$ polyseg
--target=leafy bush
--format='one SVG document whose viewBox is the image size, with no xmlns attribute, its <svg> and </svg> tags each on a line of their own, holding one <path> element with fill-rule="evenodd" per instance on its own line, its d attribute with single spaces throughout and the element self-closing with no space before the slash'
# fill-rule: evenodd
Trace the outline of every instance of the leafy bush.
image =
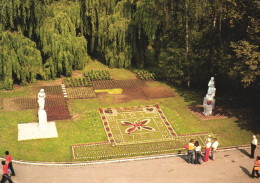
<svg viewBox="0 0 260 183">
<path fill-rule="evenodd" d="M 92 71 L 85 72 L 85 75 L 88 79 L 89 77 L 91 81 L 104 80 L 111 80 L 111 77 L 108 71 L 106 70 L 90 70 Z"/>
<path fill-rule="evenodd" d="M 82 77 L 80 78 L 64 78 L 63 81 L 67 88 L 68 87 L 88 87 L 92 86 L 91 80 L 88 78 Z"/>
<path fill-rule="evenodd" d="M 147 80 L 151 79 L 154 80 L 155 78 L 155 74 L 153 73 L 151 73 L 145 70 L 133 70 L 134 73 L 138 75 L 138 77 L 142 80 Z"/>
</svg>

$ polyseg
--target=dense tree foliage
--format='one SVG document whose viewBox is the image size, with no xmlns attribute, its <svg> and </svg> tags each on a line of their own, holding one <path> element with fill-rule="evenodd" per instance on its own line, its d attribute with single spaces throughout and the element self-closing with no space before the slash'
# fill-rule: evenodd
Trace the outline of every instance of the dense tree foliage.
<svg viewBox="0 0 260 183">
<path fill-rule="evenodd" d="M 0 2 L 1 13 L 0 18 L 0 62 L 0 77 L 1 83 L 0 87 L 10 89 L 13 82 L 35 82 L 36 78 L 48 79 L 63 75 L 70 76 L 73 69 L 82 69 L 89 59 L 89 55 L 98 58 L 110 67 L 117 67 L 128 68 L 132 67 L 147 68 L 156 73 L 157 77 L 179 85 L 199 86 L 213 76 L 220 80 L 225 79 L 222 86 L 231 82 L 248 87 L 259 87 L 259 18 L 260 2 L 255 0 L 137 0 L 14 0 Z M 40 68 L 34 71 L 35 67 Z"/>
</svg>

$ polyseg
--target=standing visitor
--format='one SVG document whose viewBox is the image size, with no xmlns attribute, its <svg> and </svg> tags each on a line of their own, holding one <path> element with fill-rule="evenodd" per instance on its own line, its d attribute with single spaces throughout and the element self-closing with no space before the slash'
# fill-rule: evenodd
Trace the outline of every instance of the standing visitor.
<svg viewBox="0 0 260 183">
<path fill-rule="evenodd" d="M 255 172 L 257 175 L 259 179 L 260 176 L 258 170 L 260 170 L 260 156 L 257 156 L 256 161 L 255 160 L 254 166 L 252 172 L 252 178 L 256 177 L 255 176 Z"/>
<path fill-rule="evenodd" d="M 188 163 L 191 164 L 189 163 L 193 164 L 194 160 L 193 156 L 193 152 L 194 148 L 193 139 L 191 139 L 189 144 L 188 145 Z"/>
<path fill-rule="evenodd" d="M 200 164 L 199 159 L 201 158 L 200 153 L 201 155 L 201 147 L 198 141 L 196 141 L 194 145 L 195 145 L 194 150 L 195 148 L 195 160 L 194 164 Z"/>
<path fill-rule="evenodd" d="M 211 155 L 212 153 L 212 160 L 215 160 L 215 155 L 217 148 L 219 144 L 217 140 L 217 138 L 214 138 L 212 146 Z"/>
<path fill-rule="evenodd" d="M 207 143 L 205 147 L 206 148 L 205 151 L 204 162 L 207 162 L 209 158 L 210 149 L 211 145 L 211 140 L 209 137 L 207 140 Z"/>
<path fill-rule="evenodd" d="M 257 139 L 255 135 L 254 134 L 252 138 L 253 138 L 251 145 L 251 159 L 254 159 L 254 153 L 257 146 L 257 142 L 258 143 Z"/>
<path fill-rule="evenodd" d="M 3 169 L 3 174 L 2 178 L 1 183 L 5 183 L 8 179 L 9 183 L 13 183 L 10 176 L 8 169 L 8 166 L 5 161 L 2 161 Z"/>
<path fill-rule="evenodd" d="M 6 156 L 6 160 L 8 165 L 8 167 L 11 171 L 11 176 L 15 176 L 15 172 L 12 165 L 12 157 L 10 153 L 9 155 L 9 151 L 7 151 L 4 153 L 8 156 Z"/>
</svg>

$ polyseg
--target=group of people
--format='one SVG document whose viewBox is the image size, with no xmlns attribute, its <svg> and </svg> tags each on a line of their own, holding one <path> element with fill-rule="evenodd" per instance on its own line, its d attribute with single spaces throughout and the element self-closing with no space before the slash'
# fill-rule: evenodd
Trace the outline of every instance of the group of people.
<svg viewBox="0 0 260 183">
<path fill-rule="evenodd" d="M 189 141 L 191 142 L 186 145 L 186 149 L 188 150 L 188 163 L 195 164 L 201 164 L 202 162 L 202 156 L 201 147 L 198 141 L 195 141 L 195 144 L 193 139 L 192 139 Z M 204 162 L 207 162 L 209 158 L 210 152 L 211 149 L 211 156 L 212 160 L 215 160 L 215 155 L 217 148 L 219 144 L 216 137 L 215 139 L 214 137 L 213 143 L 211 143 L 211 139 L 209 138 L 208 137 L 207 142 L 205 148 Z M 194 155 L 195 153 L 195 161 L 194 158 L 193 153 Z"/>
<path fill-rule="evenodd" d="M 10 153 L 8 152 L 10 151 L 7 151 L 5 152 L 6 156 L 6 161 L 3 161 L 1 162 L 3 166 L 3 174 L 2 179 L 0 183 L 5 183 L 8 179 L 9 183 L 12 183 L 13 182 L 11 178 L 11 176 L 15 176 L 15 172 L 12 165 L 12 157 Z"/>
</svg>

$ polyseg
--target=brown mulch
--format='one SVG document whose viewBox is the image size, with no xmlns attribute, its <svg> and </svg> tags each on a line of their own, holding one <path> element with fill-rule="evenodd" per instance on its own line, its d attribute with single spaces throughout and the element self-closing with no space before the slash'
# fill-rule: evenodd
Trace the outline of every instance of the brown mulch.
<svg viewBox="0 0 260 183">
<path fill-rule="evenodd" d="M 164 98 L 173 97 L 175 96 L 174 92 L 170 89 L 166 87 L 144 87 L 142 88 L 141 88 L 144 93 L 149 99 L 160 98 Z"/>
<path fill-rule="evenodd" d="M 196 116 L 202 120 L 208 120 L 219 119 L 223 119 L 232 117 L 232 115 L 226 111 L 219 107 L 215 107 L 215 109 L 213 111 L 211 116 L 204 116 L 202 112 L 203 112 L 203 108 L 202 105 L 197 105 L 195 106 L 187 106 L 188 109 L 191 110 L 192 113 Z"/>
<path fill-rule="evenodd" d="M 70 119 L 71 118 L 67 105 L 61 105 L 59 106 L 46 106 L 45 108 L 47 115 L 47 120 L 50 121 L 59 120 L 63 120 Z"/>
<path fill-rule="evenodd" d="M 96 81 L 92 81 L 92 83 L 94 90 L 108 89 L 112 89 L 119 88 L 126 89 L 137 88 L 144 87 L 146 86 L 144 82 L 140 80 L 136 79 L 131 79 L 127 80 L 108 80 Z"/>
<path fill-rule="evenodd" d="M 98 98 L 103 102 L 108 103 L 108 102 L 117 103 L 121 103 L 128 102 L 132 100 L 139 100 L 137 99 L 147 100 L 157 98 L 164 98 L 173 97 L 175 96 L 174 92 L 170 89 L 166 87 L 148 87 L 145 85 L 144 85 L 145 87 L 139 87 L 135 86 L 128 88 L 126 88 L 132 84 L 128 84 L 130 85 L 121 86 L 117 85 L 112 85 L 116 88 L 120 88 L 127 87 L 125 88 L 124 88 L 122 94 L 115 94 L 111 95 L 106 93 L 101 93 L 97 94 Z M 108 101 L 105 100 L 109 97 L 110 97 L 110 100 Z M 144 84 L 143 82 L 141 83 Z M 111 85 L 110 86 L 112 89 Z"/>
<path fill-rule="evenodd" d="M 144 100 L 148 100 L 147 96 L 144 93 L 140 88 L 133 88 L 135 89 L 131 89 L 123 90 L 122 94 L 116 94 L 98 93 L 97 95 L 99 99 L 102 103 L 126 103 L 132 100 L 142 99 Z"/>
<path fill-rule="evenodd" d="M 96 95 L 93 89 L 93 87 L 77 87 L 73 88 L 66 88 L 67 93 L 68 97 L 68 99 L 75 99 L 88 98 L 92 98 L 96 97 Z"/>
</svg>

